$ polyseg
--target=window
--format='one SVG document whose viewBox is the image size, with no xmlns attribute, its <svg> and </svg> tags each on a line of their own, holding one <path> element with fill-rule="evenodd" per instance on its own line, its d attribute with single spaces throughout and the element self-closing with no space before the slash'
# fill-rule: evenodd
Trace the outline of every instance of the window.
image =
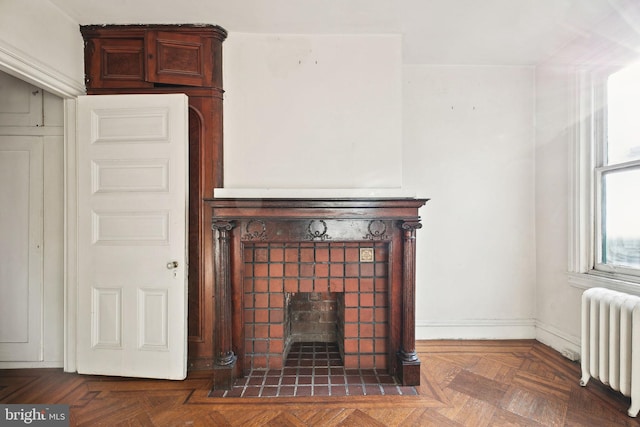
<svg viewBox="0 0 640 427">
<path fill-rule="evenodd" d="M 640 280 L 640 62 L 611 70 L 584 71 L 577 75 L 576 111 L 577 123 L 573 153 L 572 193 L 570 242 L 571 248 L 570 270 L 575 274 L 570 274 L 570 282 L 580 287 L 605 286 L 624 291 L 637 290 Z"/>
<path fill-rule="evenodd" d="M 595 231 L 595 270 L 635 276 L 640 276 L 640 63 L 635 63 L 609 75 L 606 82 L 606 99 L 602 130 L 596 154 L 595 183 L 596 218 Z"/>
</svg>

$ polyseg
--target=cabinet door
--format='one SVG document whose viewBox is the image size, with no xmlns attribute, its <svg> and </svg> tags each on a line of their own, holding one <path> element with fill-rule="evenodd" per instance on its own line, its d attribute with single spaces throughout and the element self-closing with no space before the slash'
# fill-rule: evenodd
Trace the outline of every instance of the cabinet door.
<svg viewBox="0 0 640 427">
<path fill-rule="evenodd" d="M 91 38 L 86 60 L 87 84 L 90 88 L 136 88 L 153 87 L 152 83 L 145 81 L 145 62 L 144 39 Z"/>
<path fill-rule="evenodd" d="M 181 34 L 173 32 L 157 31 L 148 31 L 146 37 L 147 60 L 148 58 L 147 80 L 152 82 L 179 85 L 207 87 L 212 85 L 213 64 L 212 47 L 212 42 L 210 38 L 189 34 Z"/>
</svg>

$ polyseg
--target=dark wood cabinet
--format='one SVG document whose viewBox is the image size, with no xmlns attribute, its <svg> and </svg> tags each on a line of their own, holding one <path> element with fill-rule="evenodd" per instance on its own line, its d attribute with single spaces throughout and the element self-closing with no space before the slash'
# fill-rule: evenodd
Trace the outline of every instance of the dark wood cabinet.
<svg viewBox="0 0 640 427">
<path fill-rule="evenodd" d="M 188 297 L 189 365 L 190 369 L 205 369 L 213 367 L 213 289 L 211 211 L 202 200 L 212 197 L 214 188 L 223 186 L 222 140 L 222 43 L 226 37 L 226 31 L 217 25 L 92 25 L 80 27 L 85 43 L 85 68 L 87 93 L 91 95 L 120 94 L 185 93 L 189 99 L 189 235 L 188 239 L 189 273 Z"/>
</svg>

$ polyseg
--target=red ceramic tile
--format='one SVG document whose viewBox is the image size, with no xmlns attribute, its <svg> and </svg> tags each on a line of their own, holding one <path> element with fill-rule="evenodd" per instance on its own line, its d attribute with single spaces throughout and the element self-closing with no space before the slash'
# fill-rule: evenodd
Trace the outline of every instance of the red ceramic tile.
<svg viewBox="0 0 640 427">
<path fill-rule="evenodd" d="M 313 288 L 314 292 L 327 292 L 330 290 L 329 287 L 329 279 L 327 278 L 318 278 L 314 280 Z"/>
<path fill-rule="evenodd" d="M 329 382 L 329 377 L 326 375 L 318 375 L 314 377 L 313 381 L 314 385 L 327 385 Z"/>
<path fill-rule="evenodd" d="M 253 264 L 253 276 L 256 277 L 268 277 L 269 273 L 268 272 L 268 268 L 269 264 L 265 263 L 260 263 L 262 264 Z"/>
<path fill-rule="evenodd" d="M 280 263 L 271 263 L 273 264 L 269 264 L 269 277 L 273 278 L 276 277 L 283 277 L 284 275 L 284 264 Z"/>
<path fill-rule="evenodd" d="M 268 262 L 269 260 L 269 252 L 267 248 L 261 247 L 263 248 L 255 248 L 254 253 L 254 257 L 253 261 L 256 262 Z"/>
<path fill-rule="evenodd" d="M 299 273 L 300 277 L 314 277 L 315 273 L 314 268 L 314 264 L 301 264 L 299 267 Z"/>
<path fill-rule="evenodd" d="M 344 321 L 350 323 L 358 322 L 358 311 L 360 311 L 356 308 L 345 308 L 345 314 Z"/>
<path fill-rule="evenodd" d="M 269 325 L 263 324 L 255 324 L 253 328 L 254 330 L 254 337 L 260 339 L 268 339 L 269 337 Z"/>
<path fill-rule="evenodd" d="M 270 337 L 277 338 L 283 338 L 284 336 L 284 332 L 283 325 L 281 324 L 272 324 L 269 326 L 270 336 Z"/>
<path fill-rule="evenodd" d="M 280 247 L 271 247 L 269 253 L 269 258 L 270 262 L 280 262 L 284 261 L 284 249 Z"/>
<path fill-rule="evenodd" d="M 358 338 L 359 336 L 359 331 L 358 324 L 356 323 L 346 323 L 344 326 L 344 337 L 347 338 Z"/>
<path fill-rule="evenodd" d="M 388 357 L 385 353 L 385 355 L 376 354 L 375 357 L 375 368 L 378 369 L 382 370 L 387 368 L 388 364 Z"/>
<path fill-rule="evenodd" d="M 316 247 L 315 260 L 317 262 L 328 262 L 329 260 L 329 249 L 326 247 L 318 247 L 317 249 Z"/>
<path fill-rule="evenodd" d="M 329 265 L 327 264 L 316 264 L 315 267 L 315 277 L 328 277 L 329 275 Z"/>
<path fill-rule="evenodd" d="M 374 280 L 371 278 L 360 278 L 359 283 L 359 291 L 364 292 L 373 292 L 374 290 Z"/>
<path fill-rule="evenodd" d="M 329 287 L 331 292 L 344 292 L 344 279 L 342 278 L 333 278 L 330 280 Z"/>
<path fill-rule="evenodd" d="M 343 375 L 330 375 L 329 378 L 330 382 L 332 385 L 334 384 L 338 385 L 345 384 L 345 376 Z"/>
<path fill-rule="evenodd" d="M 243 395 L 242 393 L 242 397 L 257 397 L 259 396 L 260 388 L 258 387 L 249 387 L 245 389 Z"/>
<path fill-rule="evenodd" d="M 355 263 L 359 262 L 359 248 L 347 247 L 345 250 L 345 261 L 348 262 Z"/>
<path fill-rule="evenodd" d="M 345 353 L 355 354 L 358 353 L 358 343 L 359 343 L 357 339 L 345 339 L 344 342 L 344 349 Z"/>
<path fill-rule="evenodd" d="M 388 282 L 387 278 L 383 278 L 377 277 L 374 281 L 374 286 L 376 291 L 380 291 L 385 292 L 388 290 Z"/>
<path fill-rule="evenodd" d="M 254 321 L 257 323 L 268 323 L 269 321 L 269 311 L 266 309 L 257 309 L 255 310 Z M 246 317 L 244 321 L 247 321 Z"/>
<path fill-rule="evenodd" d="M 356 278 L 346 278 L 345 281 L 345 292 L 358 292 L 359 290 L 359 280 Z"/>
<path fill-rule="evenodd" d="M 254 310 L 250 308 L 246 308 L 244 311 L 244 321 L 247 322 L 252 323 L 254 322 L 254 318 L 253 316 Z"/>
<path fill-rule="evenodd" d="M 281 369 L 283 366 L 283 360 L 282 356 L 278 355 L 271 355 L 269 356 L 269 360 L 268 367 L 271 369 Z"/>
<path fill-rule="evenodd" d="M 375 306 L 378 307 L 386 307 L 389 305 L 388 302 L 388 297 L 385 293 L 381 292 L 377 292 L 375 295 Z"/>
<path fill-rule="evenodd" d="M 295 396 L 295 386 L 290 386 L 286 385 L 288 386 L 280 386 L 278 394 L 278 396 L 283 397 L 291 397 Z"/>
<path fill-rule="evenodd" d="M 268 292 L 269 290 L 269 280 L 267 279 L 256 279 L 252 282 L 254 282 L 254 287 L 253 291 L 256 292 Z"/>
<path fill-rule="evenodd" d="M 374 305 L 374 294 L 372 293 L 360 293 L 360 306 L 363 307 L 373 307 Z"/>
<path fill-rule="evenodd" d="M 335 262 L 343 262 L 345 257 L 344 250 L 343 248 L 337 248 L 335 247 L 330 249 L 330 260 L 332 263 Z"/>
<path fill-rule="evenodd" d="M 267 293 L 255 293 L 254 296 L 254 306 L 257 308 L 265 308 L 269 307 L 269 294 Z"/>
<path fill-rule="evenodd" d="M 373 369 L 375 366 L 374 356 L 372 355 L 360 355 L 359 361 L 360 365 L 360 368 L 365 369 Z"/>
<path fill-rule="evenodd" d="M 310 263 L 314 262 L 314 249 L 312 248 L 301 248 L 300 251 L 300 262 L 306 263 Z"/>
<path fill-rule="evenodd" d="M 282 309 L 271 309 L 269 315 L 269 321 L 273 323 L 280 323 L 284 321 L 284 310 Z"/>
<path fill-rule="evenodd" d="M 374 272 L 373 264 L 371 263 L 361 263 L 360 266 L 360 276 L 363 277 L 372 277 Z"/>
<path fill-rule="evenodd" d="M 341 385 L 331 385 L 330 394 L 332 396 L 346 396 L 347 394 L 346 387 Z"/>
<path fill-rule="evenodd" d="M 260 394 L 261 397 L 274 397 L 278 395 L 278 387 L 272 387 L 274 386 L 270 387 L 264 387 L 263 386 L 262 391 Z"/>
<path fill-rule="evenodd" d="M 359 305 L 359 297 L 358 293 L 351 293 L 351 292 L 345 294 L 344 303 L 345 303 L 345 307 L 358 307 Z"/>
<path fill-rule="evenodd" d="M 329 264 L 329 273 L 330 277 L 344 277 L 345 275 L 345 268 L 344 264 L 340 263 L 331 263 L 333 264 Z"/>
<path fill-rule="evenodd" d="M 374 348 L 376 353 L 386 354 L 387 347 L 386 342 L 386 338 L 378 338 L 374 339 Z"/>
<path fill-rule="evenodd" d="M 257 340 L 253 342 L 253 352 L 254 354 L 259 353 L 265 354 L 267 353 L 269 349 L 269 345 L 268 340 Z"/>
<path fill-rule="evenodd" d="M 381 395 L 382 393 L 380 386 L 376 385 L 366 385 L 365 388 L 365 394 L 368 395 Z"/>
<path fill-rule="evenodd" d="M 362 338 L 366 338 L 373 337 L 374 335 L 374 329 L 373 324 L 367 323 L 361 323 L 360 326 L 359 336 Z"/>
<path fill-rule="evenodd" d="M 280 293 L 284 292 L 284 282 L 282 279 L 278 278 L 270 278 L 268 284 L 269 292 L 276 293 Z"/>
<path fill-rule="evenodd" d="M 311 376 L 298 376 L 297 380 L 297 384 L 300 385 L 312 385 L 313 381 L 313 377 Z"/>
<path fill-rule="evenodd" d="M 270 308 L 284 308 L 284 295 L 281 293 L 270 293 L 269 296 Z"/>
<path fill-rule="evenodd" d="M 386 308 L 376 308 L 374 309 L 375 315 L 375 322 L 386 322 L 388 318 L 388 309 Z"/>
<path fill-rule="evenodd" d="M 368 323 L 372 323 L 373 321 L 373 309 L 371 308 L 361 308 L 359 309 L 360 315 L 360 322 Z"/>
<path fill-rule="evenodd" d="M 284 349 L 283 339 L 275 338 L 272 337 L 270 340 L 270 345 L 269 349 L 271 353 L 283 353 Z"/>
<path fill-rule="evenodd" d="M 317 385 L 313 387 L 313 395 L 316 396 L 328 396 L 330 395 L 328 386 L 317 386 Z"/>
<path fill-rule="evenodd" d="M 261 355 L 255 354 L 251 357 L 252 361 L 252 365 L 253 369 L 265 369 L 268 367 L 267 364 L 267 357 Z"/>
<path fill-rule="evenodd" d="M 360 353 L 369 353 L 373 353 L 374 351 L 374 344 L 372 339 L 360 339 L 359 343 Z M 361 368 L 373 368 L 373 359 L 370 364 L 367 366 L 361 366 Z M 362 361 L 362 354 L 361 355 L 361 363 Z"/>
<path fill-rule="evenodd" d="M 387 267 L 387 263 L 376 263 L 374 268 L 374 272 L 376 277 L 386 277 L 388 273 Z"/>
<path fill-rule="evenodd" d="M 285 279 L 284 282 L 284 290 L 285 292 L 296 293 L 300 290 L 299 289 L 298 279 Z"/>
<path fill-rule="evenodd" d="M 298 264 L 292 263 L 286 263 L 285 265 L 284 263 L 285 271 L 285 277 L 298 277 L 299 273 Z"/>
<path fill-rule="evenodd" d="M 297 263 L 298 261 L 298 248 L 286 248 L 285 251 L 285 262 L 290 263 Z"/>
<path fill-rule="evenodd" d="M 250 263 L 251 261 L 252 263 L 254 259 L 253 256 L 253 249 L 250 247 L 246 247 L 244 250 L 244 261 Z"/>
<path fill-rule="evenodd" d="M 299 291 L 302 292 L 312 292 L 314 289 L 314 284 L 312 279 L 300 279 L 299 282 Z"/>
<path fill-rule="evenodd" d="M 310 386 L 297 386 L 296 391 L 296 396 L 312 396 L 312 387 Z"/>
<path fill-rule="evenodd" d="M 363 386 L 361 385 L 352 385 L 348 386 L 348 395 L 354 396 L 363 395 L 364 395 Z"/>
<path fill-rule="evenodd" d="M 350 263 L 352 264 L 345 264 L 345 266 L 344 273 L 345 277 L 359 277 L 360 275 L 360 264 Z"/>
</svg>

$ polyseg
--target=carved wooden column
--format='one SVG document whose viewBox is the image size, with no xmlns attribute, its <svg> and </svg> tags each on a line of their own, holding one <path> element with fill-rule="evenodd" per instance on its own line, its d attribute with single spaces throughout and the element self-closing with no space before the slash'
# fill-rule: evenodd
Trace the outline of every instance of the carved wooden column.
<svg viewBox="0 0 640 427">
<path fill-rule="evenodd" d="M 420 362 L 415 349 L 415 266 L 416 246 L 415 242 L 416 234 L 416 229 L 422 228 L 422 224 L 418 221 L 404 221 L 401 226 L 403 230 L 403 262 L 402 266 L 403 272 L 403 303 L 402 336 L 401 349 L 399 353 L 399 367 L 401 372 L 400 377 L 403 385 L 420 385 Z"/>
<path fill-rule="evenodd" d="M 235 226 L 234 221 L 222 220 L 213 220 L 212 227 L 217 233 L 217 239 L 214 258 L 215 278 L 214 288 L 215 302 L 215 316 L 214 351 L 214 365 L 213 388 L 218 389 L 229 390 L 233 387 L 234 377 L 233 372 L 237 358 L 232 349 L 232 302 L 230 264 L 230 232 Z"/>
</svg>

